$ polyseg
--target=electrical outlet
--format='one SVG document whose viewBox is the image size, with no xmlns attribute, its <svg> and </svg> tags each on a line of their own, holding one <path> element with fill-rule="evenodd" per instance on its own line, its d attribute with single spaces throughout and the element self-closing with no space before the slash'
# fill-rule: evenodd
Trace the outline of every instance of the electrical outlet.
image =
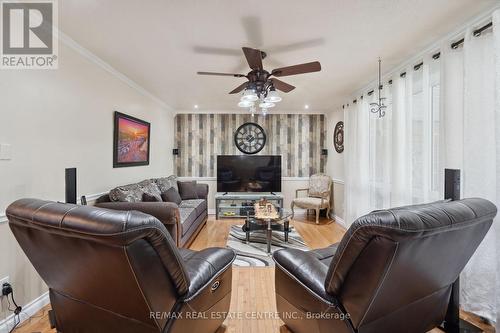
<svg viewBox="0 0 500 333">
<path fill-rule="evenodd" d="M 1 295 L 1 288 L 4 283 L 10 283 L 10 280 L 8 276 L 6 277 L 5 277 L 1 279 L 0 280 L 0 298 L 4 296 Z"/>
<path fill-rule="evenodd" d="M 12 158 L 12 148 L 10 144 L 6 144 L 2 143 L 0 145 L 0 160 L 11 160 Z"/>
</svg>

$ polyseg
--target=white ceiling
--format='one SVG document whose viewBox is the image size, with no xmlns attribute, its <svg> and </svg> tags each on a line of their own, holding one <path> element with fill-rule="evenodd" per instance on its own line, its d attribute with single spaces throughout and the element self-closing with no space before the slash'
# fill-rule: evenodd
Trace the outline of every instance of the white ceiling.
<svg viewBox="0 0 500 333">
<path fill-rule="evenodd" d="M 127 0 L 65 0 L 59 2 L 61 30 L 176 110 L 192 110 L 196 103 L 200 110 L 235 110 L 238 97 L 227 93 L 243 82 L 243 78 L 198 76 L 195 71 L 241 72 L 245 74 L 248 70 L 241 50 L 242 46 L 259 48 L 269 53 L 263 65 L 269 72 L 272 68 L 317 60 L 322 64 L 322 72 L 280 78 L 298 88 L 286 95 L 275 111 L 298 110 L 309 104 L 311 111 L 327 111 L 337 108 L 348 94 L 376 76 L 378 55 L 382 57 L 384 68 L 392 68 L 431 43 L 499 2 L 495 0 L 280 0 L 254 1 L 228 0 L 151 0 L 147 1 Z"/>
</svg>

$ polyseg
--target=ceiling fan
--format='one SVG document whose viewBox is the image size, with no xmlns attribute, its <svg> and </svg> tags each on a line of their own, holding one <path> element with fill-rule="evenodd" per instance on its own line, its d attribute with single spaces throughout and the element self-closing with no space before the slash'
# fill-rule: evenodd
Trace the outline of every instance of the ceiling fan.
<svg viewBox="0 0 500 333">
<path fill-rule="evenodd" d="M 244 77 L 248 80 L 229 92 L 229 94 L 235 94 L 244 91 L 238 106 L 243 107 L 253 107 L 255 102 L 260 99 L 261 101 L 259 105 L 263 110 L 275 106 L 275 103 L 281 101 L 281 97 L 276 93 L 276 89 L 286 93 L 292 91 L 295 87 L 276 78 L 281 77 L 320 71 L 322 67 L 318 61 L 273 69 L 270 73 L 263 68 L 262 61 L 268 54 L 260 50 L 246 47 L 243 47 L 242 49 L 251 71 L 246 74 L 219 73 L 213 72 L 197 72 L 197 74 L 202 75 L 231 76 L 240 78 Z"/>
</svg>

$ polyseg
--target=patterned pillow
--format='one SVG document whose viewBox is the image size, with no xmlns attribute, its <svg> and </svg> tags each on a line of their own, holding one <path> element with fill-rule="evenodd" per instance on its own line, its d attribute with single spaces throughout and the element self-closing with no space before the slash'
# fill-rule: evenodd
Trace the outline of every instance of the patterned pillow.
<svg viewBox="0 0 500 333">
<path fill-rule="evenodd" d="M 178 191 L 177 180 L 177 176 L 171 175 L 172 176 L 155 179 L 155 181 L 161 193 L 163 193 L 167 191 L 172 187 L 174 187 L 176 191 Z"/>
<path fill-rule="evenodd" d="M 116 202 L 142 202 L 142 196 L 143 192 L 138 184 L 130 184 L 128 185 L 120 186 L 113 189 L 109 192 L 109 196 L 111 201 Z"/>
<path fill-rule="evenodd" d="M 162 201 L 160 189 L 154 181 L 150 179 L 143 181 L 139 183 L 138 184 L 143 193 L 145 193 L 152 197 L 156 198 L 157 200 L 155 201 Z"/>
</svg>

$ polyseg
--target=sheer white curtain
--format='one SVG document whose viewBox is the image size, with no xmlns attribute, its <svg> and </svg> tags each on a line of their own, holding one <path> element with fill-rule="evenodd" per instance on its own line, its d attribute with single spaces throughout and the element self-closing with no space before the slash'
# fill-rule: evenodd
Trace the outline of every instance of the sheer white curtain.
<svg viewBox="0 0 500 333">
<path fill-rule="evenodd" d="M 346 183 L 350 185 L 346 187 L 345 201 L 346 213 L 346 220 L 350 223 L 358 217 L 369 212 L 370 208 L 369 187 L 369 140 L 368 132 L 369 126 L 369 118 L 364 116 L 365 111 L 367 111 L 366 101 L 361 100 L 356 103 L 350 104 L 347 108 L 345 114 L 345 131 L 346 135 L 345 142 L 351 151 L 346 157 L 345 161 L 346 165 Z"/>
<path fill-rule="evenodd" d="M 348 225 L 360 216 L 372 210 L 443 199 L 443 168 L 457 168 L 462 170 L 462 197 L 481 197 L 491 200 L 500 208 L 500 10 L 493 14 L 493 33 L 485 32 L 479 37 L 473 37 L 472 28 L 465 32 L 465 41 L 462 48 L 451 50 L 449 40 L 440 47 L 441 57 L 435 60 L 430 54 L 423 58 L 423 65 L 416 70 L 411 66 L 405 69 L 406 75 L 401 77 L 397 71 L 392 77 L 392 85 L 385 83 L 383 91 L 388 106 L 385 117 L 381 118 L 369 111 L 369 103 L 376 99 L 377 91 L 369 97 L 364 90 L 356 96 L 358 103 L 352 104 L 346 111 L 346 221 Z M 500 227 L 498 218 L 461 276 L 461 307 L 496 322 L 500 331 Z"/>
<path fill-rule="evenodd" d="M 441 116 L 439 112 L 440 82 L 440 66 L 438 60 L 433 60 L 430 56 L 425 58 L 423 66 L 417 70 L 412 67 L 407 68 L 405 77 L 398 76 L 392 80 L 392 84 L 385 84 L 381 93 L 387 107 L 385 116 L 381 118 L 376 114 L 370 112 L 369 103 L 378 101 L 377 91 L 370 95 L 365 93 L 361 99 L 358 95 L 357 104 L 353 104 L 345 111 L 346 125 L 346 198 L 346 221 L 349 225 L 358 217 L 372 210 L 429 201 L 439 199 L 442 186 L 442 177 L 438 174 L 443 166 L 439 158 Z"/>
<path fill-rule="evenodd" d="M 480 37 L 472 37 L 470 32 L 467 32 L 463 50 L 464 55 L 463 120 L 463 197 L 481 197 L 491 200 L 500 208 L 500 146 L 499 142 L 500 134 L 500 31 L 500 13 L 496 12 L 494 16 L 494 33 L 485 34 Z M 500 230 L 497 217 L 495 222 L 464 271 L 461 276 L 461 305 L 465 309 L 497 321 L 497 329 L 499 324 L 498 312 L 500 304 Z"/>
</svg>

